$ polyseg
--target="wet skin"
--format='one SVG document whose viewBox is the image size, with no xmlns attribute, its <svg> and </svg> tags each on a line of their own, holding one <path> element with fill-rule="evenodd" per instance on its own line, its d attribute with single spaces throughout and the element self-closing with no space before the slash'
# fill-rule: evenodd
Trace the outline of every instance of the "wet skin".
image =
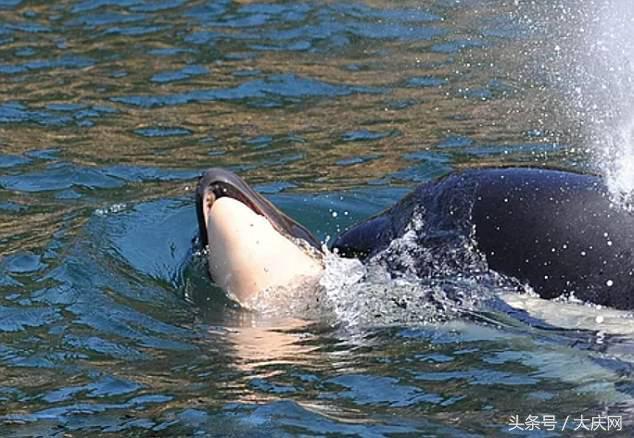
<svg viewBox="0 0 634 438">
<path fill-rule="evenodd" d="M 308 230 L 287 216 L 251 188 L 235 174 L 221 169 L 210 169 L 201 178 L 196 193 L 196 203 L 199 226 L 200 242 L 208 247 L 208 264 L 210 275 L 215 282 L 237 300 L 244 303 L 264 289 L 279 287 L 292 287 L 302 281 L 318 277 L 322 271 L 319 242 Z"/>
<path fill-rule="evenodd" d="M 347 230 L 336 239 L 333 245 L 343 256 L 369 257 L 386 248 L 392 240 L 403 234 L 415 211 L 421 211 L 426 222 L 437 231 L 472 233 L 477 248 L 486 258 L 489 268 L 528 284 L 544 299 L 572 293 L 579 299 L 620 309 L 634 309 L 634 260 L 631 253 L 634 248 L 634 215 L 612 203 L 604 182 L 599 177 L 555 170 L 520 168 L 465 170 L 420 186 L 391 208 Z"/>
<path fill-rule="evenodd" d="M 218 168 L 213 168 L 206 171 L 200 178 L 196 191 L 196 207 L 201 243 L 204 247 L 208 242 L 204 214 L 206 206 L 204 202 L 213 201 L 222 197 L 227 197 L 235 199 L 241 202 L 258 214 L 265 217 L 277 231 L 294 238 L 301 239 L 319 251 L 321 251 L 321 244 L 309 230 L 286 215 L 265 198 L 254 190 L 243 180 L 234 173 L 230 171 Z"/>
</svg>

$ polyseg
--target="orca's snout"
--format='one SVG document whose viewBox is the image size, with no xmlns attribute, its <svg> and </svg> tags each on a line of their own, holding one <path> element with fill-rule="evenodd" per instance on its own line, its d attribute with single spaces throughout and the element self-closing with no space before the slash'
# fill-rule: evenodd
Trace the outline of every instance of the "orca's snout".
<svg viewBox="0 0 634 438">
<path fill-rule="evenodd" d="M 318 239 L 306 228 L 282 212 L 269 201 L 253 189 L 241 178 L 233 172 L 219 168 L 212 168 L 202 173 L 196 191 L 196 207 L 199 230 L 200 245 L 205 246 L 209 244 L 207 232 L 207 226 L 204 212 L 209 210 L 215 201 L 223 197 L 229 197 L 239 201 L 256 213 L 265 217 L 278 232 L 290 237 L 303 240 L 319 251 L 321 251 L 321 245 Z"/>
</svg>

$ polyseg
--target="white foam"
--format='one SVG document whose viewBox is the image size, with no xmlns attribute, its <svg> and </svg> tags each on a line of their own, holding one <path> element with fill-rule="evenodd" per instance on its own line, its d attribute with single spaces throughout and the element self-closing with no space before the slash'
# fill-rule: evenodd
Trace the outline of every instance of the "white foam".
<svg viewBox="0 0 634 438">
<path fill-rule="evenodd" d="M 123 203 L 115 203 L 108 207 L 104 208 L 99 208 L 95 209 L 95 214 L 98 216 L 105 216 L 113 214 L 119 213 L 127 209 L 127 204 Z"/>
</svg>

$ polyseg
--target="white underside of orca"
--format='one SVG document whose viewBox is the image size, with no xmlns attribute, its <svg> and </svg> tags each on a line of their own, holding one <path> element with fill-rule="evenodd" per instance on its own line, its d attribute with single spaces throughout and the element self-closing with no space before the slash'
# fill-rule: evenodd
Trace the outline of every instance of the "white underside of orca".
<svg viewBox="0 0 634 438">
<path fill-rule="evenodd" d="M 238 200 L 228 197 L 221 197 L 213 202 L 210 209 L 205 209 L 205 217 L 209 242 L 209 269 L 212 277 L 217 284 L 240 302 L 244 303 L 262 290 L 278 287 L 289 287 L 303 279 L 320 276 L 323 269 L 319 260 L 311 255 L 303 248 L 276 230 L 264 216 L 258 214 Z"/>
<path fill-rule="evenodd" d="M 630 311 L 617 310 L 593 304 L 583 303 L 573 299 L 557 300 L 546 300 L 532 294 L 511 292 L 497 294 L 501 299 L 513 308 L 527 312 L 530 316 L 553 326 L 564 329 L 597 331 L 606 334 L 634 335 L 634 314 Z"/>
</svg>

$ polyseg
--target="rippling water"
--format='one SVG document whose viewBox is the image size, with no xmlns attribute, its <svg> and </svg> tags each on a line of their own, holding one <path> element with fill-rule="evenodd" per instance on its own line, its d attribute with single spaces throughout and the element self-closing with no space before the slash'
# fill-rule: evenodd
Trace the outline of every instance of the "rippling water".
<svg viewBox="0 0 634 438">
<path fill-rule="evenodd" d="M 543 322 L 549 307 L 537 301 L 522 304 L 537 311 L 538 319 L 506 307 L 485 308 L 439 322 L 352 325 L 344 312 L 331 324 L 284 317 L 264 318 L 239 309 L 208 281 L 203 264 L 190 253 L 196 228 L 192 192 L 199 171 L 211 166 L 232 168 L 323 239 L 395 202 L 414 185 L 457 168 L 496 164 L 530 164 L 570 168 L 589 167 L 590 146 L 565 107 L 544 63 L 567 27 L 577 26 L 576 20 L 538 21 L 572 2 L 534 2 L 530 8 L 504 0 L 305 2 L 89 0 L 52 2 L 0 0 L 0 433 L 19 436 L 108 433 L 143 435 L 283 436 L 290 435 L 427 436 L 494 436 L 509 433 L 509 416 L 557 416 L 557 435 L 569 415 L 568 433 L 573 433 L 575 417 L 620 416 L 630 435 L 634 402 L 632 316 L 559 303 L 550 311 L 561 317 L 558 325 Z M 589 326 L 579 316 L 592 314 Z"/>
</svg>

